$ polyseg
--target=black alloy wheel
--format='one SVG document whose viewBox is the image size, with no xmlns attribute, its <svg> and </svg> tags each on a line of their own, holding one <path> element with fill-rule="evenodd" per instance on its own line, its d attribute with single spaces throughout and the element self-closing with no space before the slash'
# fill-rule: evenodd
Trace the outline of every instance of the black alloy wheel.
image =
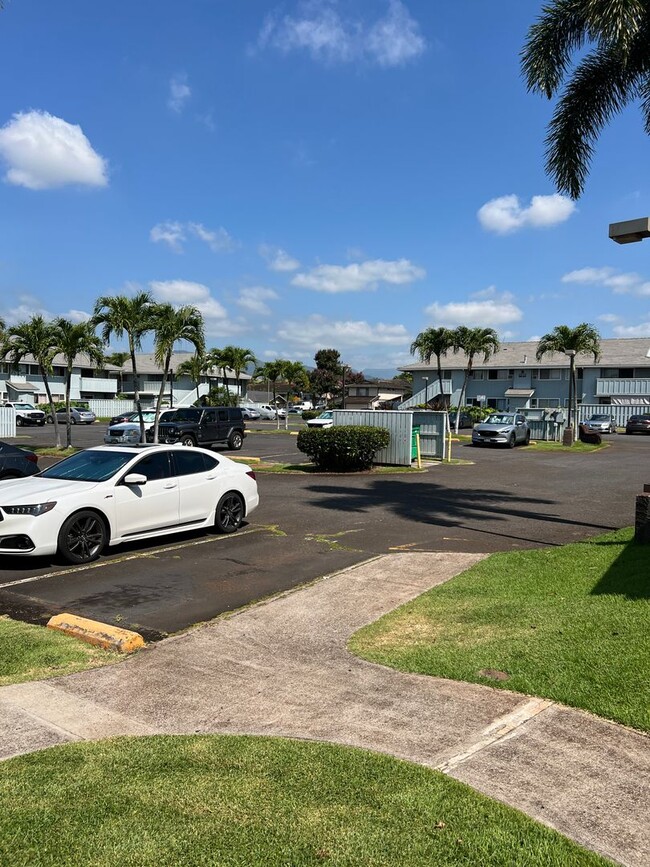
<svg viewBox="0 0 650 867">
<path fill-rule="evenodd" d="M 99 557 L 108 540 L 106 527 L 103 520 L 96 512 L 89 510 L 83 510 L 72 515 L 64 522 L 59 533 L 58 542 L 58 550 L 62 557 L 69 563 L 80 564 L 92 562 Z"/>
<path fill-rule="evenodd" d="M 16 420 L 16 426 L 19 427 L 23 426 L 24 422 L 22 418 L 21 417 L 17 417 Z"/>
<path fill-rule="evenodd" d="M 238 431 L 233 431 L 230 435 L 228 442 L 228 448 L 232 450 L 241 450 L 243 443 L 243 438 L 242 434 Z"/>
<path fill-rule="evenodd" d="M 240 494 L 234 491 L 231 491 L 222 496 L 217 506 L 215 514 L 215 527 L 218 532 L 223 533 L 233 533 L 241 526 L 244 516 L 244 503 Z"/>
<path fill-rule="evenodd" d="M 180 439 L 181 445 L 188 447 L 192 447 L 196 445 L 195 440 L 193 436 L 188 434 L 189 435 L 183 435 Z"/>
<path fill-rule="evenodd" d="M 514 431 L 510 434 L 507 445 L 507 447 L 511 449 L 515 448 L 516 442 L 516 435 Z"/>
</svg>

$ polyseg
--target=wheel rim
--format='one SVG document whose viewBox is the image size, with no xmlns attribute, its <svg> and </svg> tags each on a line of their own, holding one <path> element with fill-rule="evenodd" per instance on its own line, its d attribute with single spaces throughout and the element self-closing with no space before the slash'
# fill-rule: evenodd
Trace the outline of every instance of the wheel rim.
<svg viewBox="0 0 650 867">
<path fill-rule="evenodd" d="M 236 448 L 240 448 L 242 444 L 242 440 L 241 435 L 237 434 L 233 436 L 232 442 L 234 447 Z"/>
<path fill-rule="evenodd" d="M 243 505 L 239 497 L 232 495 L 225 498 L 221 505 L 219 512 L 219 518 L 220 522 L 223 527 L 232 527 L 236 528 L 240 526 L 243 518 Z"/>
<path fill-rule="evenodd" d="M 81 560 L 87 560 L 96 556 L 102 550 L 104 539 L 104 532 L 101 520 L 94 516 L 86 515 L 78 518 L 72 523 L 66 535 L 65 540 L 68 552 Z"/>
<path fill-rule="evenodd" d="M 190 447 L 194 445 L 194 440 L 190 437 L 186 437 L 181 440 L 181 444 L 184 446 L 190 446 Z"/>
</svg>

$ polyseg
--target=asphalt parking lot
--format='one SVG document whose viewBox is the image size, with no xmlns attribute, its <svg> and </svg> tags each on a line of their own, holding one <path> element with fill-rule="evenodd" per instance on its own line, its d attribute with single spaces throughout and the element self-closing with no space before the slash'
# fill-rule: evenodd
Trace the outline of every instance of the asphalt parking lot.
<svg viewBox="0 0 650 867">
<path fill-rule="evenodd" d="M 609 436 L 610 448 L 596 453 L 535 452 L 534 448 L 477 449 L 463 443 L 454 444 L 454 456 L 474 461 L 472 465 L 434 465 L 423 473 L 361 475 L 258 475 L 261 504 L 244 528 L 234 536 L 198 535 L 167 537 L 162 544 L 119 546 L 90 566 L 70 568 L 51 562 L 12 558 L 0 561 L 0 612 L 41 622 L 53 614 L 65 611 L 139 630 L 148 638 L 160 637 L 379 554 L 400 551 L 446 551 L 489 552 L 564 544 L 634 523 L 635 496 L 646 481 L 639 472 L 647 463 L 650 437 Z M 296 449 L 296 436 L 274 433 L 275 424 L 258 424 L 250 431 L 240 455 L 292 463 L 306 460 Z M 73 444 L 84 447 L 101 441 L 105 425 L 73 428 Z M 22 429 L 18 443 L 40 445 L 53 442 L 53 430 L 49 428 Z"/>
</svg>

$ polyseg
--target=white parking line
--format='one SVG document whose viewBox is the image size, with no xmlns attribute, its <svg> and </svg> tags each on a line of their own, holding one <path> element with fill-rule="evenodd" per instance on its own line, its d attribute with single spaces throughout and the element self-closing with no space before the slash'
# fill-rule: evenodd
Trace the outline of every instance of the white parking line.
<svg viewBox="0 0 650 867">
<path fill-rule="evenodd" d="M 235 534 L 210 537 L 169 546 L 162 548 L 157 548 L 147 552 L 125 555 L 108 560 L 72 567 L 0 584 L 0 589 L 3 589 L 28 583 L 39 581 L 46 578 L 62 576 L 104 567 L 137 559 L 145 559 L 156 555 L 214 542 L 223 541 L 261 531 L 264 527 L 253 527 Z"/>
</svg>

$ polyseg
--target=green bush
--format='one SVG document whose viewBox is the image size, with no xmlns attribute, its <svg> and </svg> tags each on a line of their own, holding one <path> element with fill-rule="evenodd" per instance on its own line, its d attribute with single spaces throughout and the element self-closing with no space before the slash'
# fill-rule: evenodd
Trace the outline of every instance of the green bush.
<svg viewBox="0 0 650 867">
<path fill-rule="evenodd" d="M 315 418 L 320 415 L 321 411 L 319 410 L 306 410 L 302 412 L 302 419 L 306 421 Z"/>
<path fill-rule="evenodd" d="M 343 472 L 369 469 L 372 465 L 377 451 L 388 446 L 391 437 L 387 429 L 368 426 L 334 426 L 326 429 L 308 429 L 299 433 L 297 441 L 298 450 L 309 456 L 319 469 Z"/>
</svg>

